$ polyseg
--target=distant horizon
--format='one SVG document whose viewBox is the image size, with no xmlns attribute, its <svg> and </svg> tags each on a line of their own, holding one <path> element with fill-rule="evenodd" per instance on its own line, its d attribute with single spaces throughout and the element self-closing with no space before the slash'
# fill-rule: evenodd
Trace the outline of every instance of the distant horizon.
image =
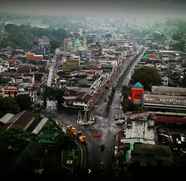
<svg viewBox="0 0 186 181">
<path fill-rule="evenodd" d="M 118 13 L 117 15 L 111 14 L 110 15 L 104 14 L 81 14 L 47 14 L 43 13 L 37 14 L 39 13 L 34 14 L 30 13 L 11 11 L 13 12 L 5 11 L 0 11 L 0 16 L 3 15 L 23 17 L 31 17 L 35 18 L 39 17 L 46 18 L 44 17 L 53 18 L 70 18 L 74 19 L 87 18 L 93 18 L 95 21 L 95 19 L 99 21 L 110 19 L 116 20 L 120 19 L 119 20 L 123 19 L 125 21 L 126 19 L 128 24 L 131 20 L 131 24 L 134 24 L 135 22 L 138 24 L 148 23 L 152 24 L 160 22 L 165 22 L 169 20 L 177 20 L 186 21 L 186 14 L 184 15 L 174 15 L 172 14 L 163 16 L 159 14 L 146 14 L 146 16 L 145 16 L 138 14 L 124 14 L 124 13 L 119 15 Z"/>
<path fill-rule="evenodd" d="M 154 0 L 156 1 L 150 0 L 93 0 L 67 0 L 34 0 L 30 1 L 16 0 L 13 1 L 9 0 L 0 0 L 0 12 L 13 14 L 33 16 L 96 16 L 111 16 L 116 17 L 129 16 L 139 18 L 144 18 L 148 19 L 148 16 L 153 17 L 158 17 L 162 18 L 167 17 L 186 17 L 186 2 L 183 0 Z"/>
</svg>

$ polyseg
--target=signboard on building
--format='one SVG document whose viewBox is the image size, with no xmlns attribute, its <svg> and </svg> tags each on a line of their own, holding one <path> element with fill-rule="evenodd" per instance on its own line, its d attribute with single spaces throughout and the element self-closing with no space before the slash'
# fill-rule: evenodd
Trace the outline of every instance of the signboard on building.
<svg viewBox="0 0 186 181">
<path fill-rule="evenodd" d="M 143 85 L 141 83 L 137 82 L 134 86 L 134 87 L 131 88 L 131 100 L 133 104 L 142 104 L 143 103 L 144 91 Z"/>
</svg>

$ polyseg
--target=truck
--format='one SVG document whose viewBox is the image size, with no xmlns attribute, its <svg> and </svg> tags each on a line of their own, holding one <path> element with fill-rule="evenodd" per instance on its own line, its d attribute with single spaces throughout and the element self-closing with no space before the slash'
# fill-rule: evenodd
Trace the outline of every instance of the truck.
<svg viewBox="0 0 186 181">
<path fill-rule="evenodd" d="M 81 144 L 85 144 L 86 142 L 86 136 L 84 135 L 83 134 L 81 131 L 77 131 L 77 129 L 76 128 L 72 126 L 68 126 L 67 129 L 67 135 L 68 135 L 73 138 L 78 140 Z"/>
<path fill-rule="evenodd" d="M 76 128 L 72 127 L 73 126 L 68 126 L 67 129 L 67 135 L 69 135 L 71 137 L 75 138 L 77 136 L 77 132 Z"/>
<path fill-rule="evenodd" d="M 86 142 L 86 136 L 84 135 L 83 134 L 80 130 L 77 135 L 77 137 L 78 141 L 82 144 L 85 144 Z"/>
</svg>

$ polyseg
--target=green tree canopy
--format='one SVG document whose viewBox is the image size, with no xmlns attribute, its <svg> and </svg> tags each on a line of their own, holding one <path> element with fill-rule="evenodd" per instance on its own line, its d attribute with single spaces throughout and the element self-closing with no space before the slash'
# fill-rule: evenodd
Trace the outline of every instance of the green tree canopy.
<svg viewBox="0 0 186 181">
<path fill-rule="evenodd" d="M 25 110 L 29 110 L 31 107 L 32 103 L 31 98 L 27 95 L 19 95 L 15 97 L 0 97 L 0 116 L 2 116 L 7 113 L 13 113 L 15 114 L 19 112 L 20 111 Z"/>
<path fill-rule="evenodd" d="M 56 47 L 57 47 L 63 42 L 64 38 L 68 36 L 67 32 L 63 29 L 54 29 L 50 28 L 44 29 L 36 27 L 32 27 L 28 25 L 23 25 L 7 24 L 5 27 L 5 33 L 8 35 L 4 37 L 0 43 L 1 48 L 2 47 L 6 47 L 9 46 L 13 48 L 21 48 L 26 50 L 30 50 L 34 44 L 35 37 L 36 38 L 38 38 L 43 36 L 47 36 L 51 42 L 51 50 L 54 51 Z"/>
<path fill-rule="evenodd" d="M 43 93 L 43 98 L 45 102 L 47 98 L 48 99 L 51 100 L 55 100 L 59 103 L 57 104 L 61 104 L 63 102 L 64 90 L 65 89 L 60 89 L 56 88 L 46 87 Z"/>
<path fill-rule="evenodd" d="M 0 116 L 2 116 L 7 113 L 18 113 L 20 110 L 20 108 L 15 99 L 16 98 L 10 97 L 4 97 L 6 98 L 0 97 Z"/>
<path fill-rule="evenodd" d="M 132 82 L 133 84 L 137 82 L 141 82 L 144 86 L 145 90 L 151 90 L 151 86 L 154 85 L 160 85 L 161 81 L 161 78 L 158 72 L 155 68 L 148 67 L 144 67 L 136 70 L 135 71 L 132 77 Z"/>
<path fill-rule="evenodd" d="M 130 94 L 130 88 L 126 86 L 123 86 L 122 89 L 121 93 L 122 93 L 123 98 L 121 102 L 122 107 L 124 112 L 126 112 L 128 110 L 129 106 L 128 107 L 129 104 L 128 97 Z"/>
<path fill-rule="evenodd" d="M 16 101 L 19 106 L 21 110 L 29 110 L 31 107 L 32 103 L 31 99 L 29 95 L 20 95 L 16 96 Z"/>
</svg>

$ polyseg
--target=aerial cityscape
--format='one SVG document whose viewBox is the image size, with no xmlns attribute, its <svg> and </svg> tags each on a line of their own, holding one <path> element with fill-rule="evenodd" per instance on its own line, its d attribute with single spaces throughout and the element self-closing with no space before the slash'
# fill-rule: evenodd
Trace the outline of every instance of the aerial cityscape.
<svg viewBox="0 0 186 181">
<path fill-rule="evenodd" d="M 22 175 L 39 176 L 58 175 L 66 177 L 83 176 L 89 177 L 106 176 L 113 178 L 138 179 L 145 176 L 147 172 L 152 173 L 156 176 L 160 173 L 166 173 L 170 175 L 177 171 L 182 174 L 181 168 L 186 167 L 186 22 L 184 10 L 185 2 L 181 1 L 171 1 L 167 0 L 156 3 L 150 1 L 154 8 L 150 8 L 150 4 L 143 0 L 140 5 L 135 1 L 123 1 L 126 8 L 122 9 L 122 1 L 118 1 L 115 7 L 110 1 L 106 7 L 104 0 L 98 7 L 99 2 L 87 4 L 82 1 L 78 4 L 64 2 L 65 6 L 61 7 L 62 3 L 56 1 L 54 7 L 50 1 L 40 1 L 25 5 L 23 1 L 16 1 L 12 4 L 2 1 L 0 9 L 0 151 L 1 175 Z"/>
</svg>

